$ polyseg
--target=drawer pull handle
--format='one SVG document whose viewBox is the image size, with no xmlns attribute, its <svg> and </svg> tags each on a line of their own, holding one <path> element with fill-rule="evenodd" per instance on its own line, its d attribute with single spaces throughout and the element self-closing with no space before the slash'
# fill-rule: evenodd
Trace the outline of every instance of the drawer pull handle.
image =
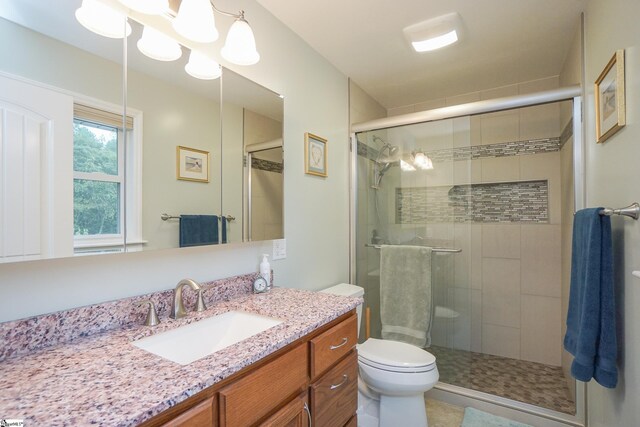
<svg viewBox="0 0 640 427">
<path fill-rule="evenodd" d="M 345 373 L 343 376 L 343 381 L 338 384 L 333 384 L 330 386 L 330 390 L 333 390 L 340 387 L 345 384 L 348 380 L 348 377 Z"/>
<path fill-rule="evenodd" d="M 342 347 L 347 344 L 348 340 L 347 336 L 342 339 L 342 343 L 338 345 L 332 345 L 330 346 L 330 350 L 334 350 L 339 348 Z"/>
</svg>

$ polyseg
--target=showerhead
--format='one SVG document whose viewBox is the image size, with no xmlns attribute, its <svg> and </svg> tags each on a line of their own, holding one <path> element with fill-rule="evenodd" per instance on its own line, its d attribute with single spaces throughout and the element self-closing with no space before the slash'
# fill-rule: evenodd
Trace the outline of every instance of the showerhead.
<svg viewBox="0 0 640 427">
<path fill-rule="evenodd" d="M 394 162 L 398 161 L 400 157 L 400 147 L 388 143 L 378 136 L 374 135 L 372 140 L 382 142 L 383 144 L 378 153 L 375 163 L 376 168 L 375 173 L 374 185 L 372 185 L 372 189 L 379 189 L 382 178 Z"/>
</svg>

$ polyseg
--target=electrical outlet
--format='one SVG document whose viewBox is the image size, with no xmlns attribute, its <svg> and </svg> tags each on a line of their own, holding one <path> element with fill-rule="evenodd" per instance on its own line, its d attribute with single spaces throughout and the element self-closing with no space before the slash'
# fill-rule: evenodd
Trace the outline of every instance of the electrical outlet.
<svg viewBox="0 0 640 427">
<path fill-rule="evenodd" d="M 282 259 L 286 258 L 286 239 L 281 239 L 277 240 L 273 240 L 273 253 L 272 260 L 275 260 Z"/>
</svg>

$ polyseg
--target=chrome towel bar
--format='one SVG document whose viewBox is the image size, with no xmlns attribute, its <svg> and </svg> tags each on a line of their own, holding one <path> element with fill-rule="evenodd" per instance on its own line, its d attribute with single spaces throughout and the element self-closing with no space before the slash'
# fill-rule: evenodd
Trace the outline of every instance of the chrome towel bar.
<svg viewBox="0 0 640 427">
<path fill-rule="evenodd" d="M 163 221 L 166 221 L 170 219 L 179 219 L 182 217 L 179 215 L 170 215 L 166 213 L 164 213 L 160 216 Z M 235 217 L 230 215 L 226 215 L 225 217 L 227 221 L 232 222 L 230 221 L 235 221 L 236 218 Z"/>
<path fill-rule="evenodd" d="M 462 252 L 462 249 L 450 248 L 445 248 L 433 247 L 431 252 L 446 253 L 458 253 Z M 369 247 L 377 249 L 379 249 L 384 245 L 366 244 L 365 243 L 365 247 Z"/>
<path fill-rule="evenodd" d="M 640 217 L 640 205 L 636 202 L 626 207 L 617 209 L 607 208 L 603 208 L 599 213 L 606 216 L 618 215 L 625 216 L 638 220 Z"/>
</svg>

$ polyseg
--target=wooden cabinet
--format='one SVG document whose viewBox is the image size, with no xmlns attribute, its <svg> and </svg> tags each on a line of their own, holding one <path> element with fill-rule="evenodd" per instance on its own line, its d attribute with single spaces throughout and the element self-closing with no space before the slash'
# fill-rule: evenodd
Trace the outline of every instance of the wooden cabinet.
<svg viewBox="0 0 640 427">
<path fill-rule="evenodd" d="M 354 310 L 290 344 L 284 348 L 184 401 L 144 423 L 145 427 L 303 427 L 309 427 L 309 418 L 313 427 L 326 427 L 355 426 L 356 420 L 358 371 L 356 346 L 357 334 L 357 319 Z"/>
<path fill-rule="evenodd" d="M 176 417 L 162 425 L 162 427 L 206 427 L 217 426 L 217 409 L 215 396 L 213 396 L 200 403 Z"/>
<path fill-rule="evenodd" d="M 243 378 L 221 389 L 219 394 L 220 406 L 220 427 L 253 425 L 271 411 L 276 406 L 286 401 L 287 397 L 305 390 L 308 380 L 307 368 L 308 352 L 306 344 L 300 344 L 294 349 L 250 373 Z"/>
<path fill-rule="evenodd" d="M 265 421 L 259 425 L 261 427 L 309 427 L 309 423 L 310 415 L 308 405 L 307 393 L 306 391 L 293 399 Z"/>
<path fill-rule="evenodd" d="M 351 351 L 348 356 L 333 367 L 310 387 L 312 422 L 312 426 L 344 426 L 355 413 L 357 408 L 358 366 L 356 351 Z"/>
<path fill-rule="evenodd" d="M 311 362 L 311 378 L 314 379 L 325 371 L 352 350 L 357 343 L 357 317 L 353 316 L 338 324 L 316 337 L 310 340 Z"/>
</svg>

